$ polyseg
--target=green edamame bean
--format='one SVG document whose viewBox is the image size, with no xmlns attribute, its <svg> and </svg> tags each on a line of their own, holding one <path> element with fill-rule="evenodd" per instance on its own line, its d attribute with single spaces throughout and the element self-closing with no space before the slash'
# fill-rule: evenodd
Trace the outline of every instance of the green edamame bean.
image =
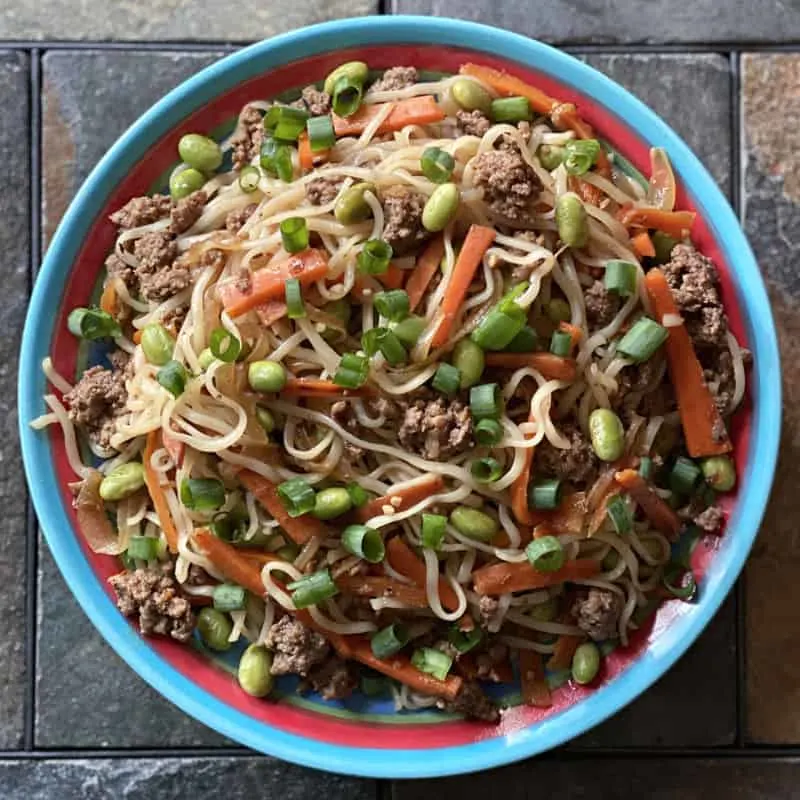
<svg viewBox="0 0 800 800">
<path fill-rule="evenodd" d="M 715 456 L 705 459 L 701 464 L 701 469 L 706 481 L 715 491 L 722 492 L 726 492 L 730 491 L 734 488 L 736 481 L 736 476 L 735 467 L 731 459 L 726 456 Z"/>
<path fill-rule="evenodd" d="M 458 210 L 460 199 L 460 192 L 455 183 L 444 183 L 437 187 L 427 201 L 424 207 L 422 217 L 423 226 L 429 231 L 434 232 L 442 231 L 455 216 Z"/>
<path fill-rule="evenodd" d="M 217 142 L 205 136 L 198 134 L 186 134 L 179 139 L 178 150 L 181 158 L 188 166 L 205 173 L 214 172 L 222 162 L 222 152 Z"/>
<path fill-rule="evenodd" d="M 206 348 L 198 355 L 198 362 L 199 366 L 202 371 L 206 371 L 216 359 L 212 352 L 211 352 L 210 348 Z"/>
<path fill-rule="evenodd" d="M 347 513 L 352 507 L 352 501 L 349 493 L 346 488 L 340 487 L 335 487 L 322 490 L 316 494 L 315 501 L 315 505 L 312 511 L 313 516 L 322 520 L 329 520 Z"/>
<path fill-rule="evenodd" d="M 573 680 L 577 683 L 582 684 L 588 684 L 595 678 L 599 670 L 600 664 L 600 651 L 596 644 L 588 642 L 579 646 L 576 650 L 573 657 L 571 671 Z"/>
<path fill-rule="evenodd" d="M 553 145 L 540 145 L 536 152 L 541 165 L 545 170 L 550 171 L 554 170 L 562 163 L 564 156 L 564 150 L 562 147 Z"/>
<path fill-rule="evenodd" d="M 585 245 L 588 239 L 589 230 L 587 213 L 583 204 L 579 197 L 573 193 L 568 193 L 563 195 L 558 199 L 555 211 L 555 218 L 558 229 L 559 236 L 563 243 L 570 247 L 581 248 Z"/>
<path fill-rule="evenodd" d="M 464 110 L 469 111 L 478 110 L 487 116 L 491 113 L 492 97 L 481 85 L 474 81 L 465 78 L 461 78 L 453 82 L 451 89 L 451 94 L 455 102 Z"/>
<path fill-rule="evenodd" d="M 256 405 L 255 412 L 257 421 L 264 431 L 268 434 L 272 433 L 275 429 L 276 425 L 274 417 L 270 411 L 265 407 L 260 405 Z"/>
<path fill-rule="evenodd" d="M 461 374 L 460 388 L 465 389 L 475 385 L 481 377 L 485 364 L 485 356 L 482 348 L 467 337 L 460 340 L 454 348 L 452 359 L 453 366 L 457 367 Z"/>
<path fill-rule="evenodd" d="M 206 181 L 205 177 L 200 171 L 190 168 L 181 171 L 172 175 L 169 182 L 170 193 L 174 200 L 179 200 L 201 189 L 204 185 Z"/>
<path fill-rule="evenodd" d="M 252 362 L 248 368 L 248 383 L 253 390 L 260 392 L 278 392 L 282 390 L 285 385 L 287 380 L 285 371 L 283 367 L 279 362 L 265 360 Z"/>
<path fill-rule="evenodd" d="M 450 513 L 449 521 L 458 532 L 467 537 L 484 542 L 489 542 L 494 538 L 500 528 L 497 521 L 487 514 L 476 509 L 463 506 L 459 506 Z"/>
<path fill-rule="evenodd" d="M 359 61 L 353 61 L 342 64 L 337 67 L 326 77 L 323 88 L 324 92 L 329 95 L 333 95 L 336 84 L 340 78 L 347 77 L 349 80 L 363 85 L 366 81 L 368 76 L 368 67 L 366 63 Z"/>
<path fill-rule="evenodd" d="M 556 598 L 552 597 L 547 600 L 532 607 L 528 613 L 528 616 L 537 621 L 548 622 L 555 620 L 558 610 L 559 604 Z"/>
<path fill-rule="evenodd" d="M 213 650 L 220 651 L 228 650 L 232 643 L 228 641 L 233 628 L 232 623 L 227 615 L 211 607 L 203 607 L 197 618 L 197 628 L 204 643 Z"/>
<path fill-rule="evenodd" d="M 255 697 L 266 697 L 272 689 L 274 680 L 271 673 L 272 661 L 272 653 L 262 645 L 252 644 L 246 648 L 240 659 L 237 672 L 237 677 L 240 687 L 248 694 Z"/>
<path fill-rule="evenodd" d="M 99 493 L 102 499 L 111 502 L 115 502 L 125 499 L 140 490 L 145 484 L 143 464 L 137 462 L 128 462 L 117 467 L 105 476 L 99 485 Z"/>
<path fill-rule="evenodd" d="M 620 419 L 612 410 L 600 408 L 594 410 L 589 417 L 589 429 L 592 446 L 597 456 L 602 460 L 608 462 L 614 461 L 621 457 L 624 451 L 624 429 Z"/>
<path fill-rule="evenodd" d="M 142 349 L 148 362 L 160 366 L 166 364 L 172 357 L 175 344 L 175 339 L 164 326 L 158 323 L 150 323 L 142 330 L 141 343 Z"/>
<path fill-rule="evenodd" d="M 334 217 L 343 224 L 351 224 L 366 220 L 372 213 L 371 208 L 364 198 L 364 194 L 368 191 L 377 197 L 377 190 L 374 184 L 367 182 L 363 182 L 351 186 L 340 194 L 334 206 Z"/>
<path fill-rule="evenodd" d="M 571 309 L 569 303 L 565 300 L 561 298 L 553 298 L 547 303 L 546 310 L 547 317 L 554 323 L 557 324 L 560 322 L 568 322 L 571 318 Z"/>
</svg>

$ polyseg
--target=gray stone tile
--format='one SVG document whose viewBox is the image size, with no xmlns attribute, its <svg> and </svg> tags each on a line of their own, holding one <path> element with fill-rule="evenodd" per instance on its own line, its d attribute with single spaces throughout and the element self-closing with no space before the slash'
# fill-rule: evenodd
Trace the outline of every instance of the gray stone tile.
<svg viewBox="0 0 800 800">
<path fill-rule="evenodd" d="M 323 795 L 330 800 L 374 800 L 377 788 L 373 781 L 348 778 L 300 768 L 274 759 L 258 757 L 237 758 L 169 759 L 127 759 L 0 761 L 0 784 L 4 800 L 119 800 L 167 800 L 190 797 L 194 800 L 251 800 L 255 798 L 280 797 L 284 800 L 302 800 Z"/>
<path fill-rule="evenodd" d="M 555 760 L 545 757 L 501 769 L 439 781 L 412 781 L 393 784 L 393 800 L 432 800 L 443 797 L 457 797 L 464 800 L 501 796 L 506 800 L 535 800 L 558 797 L 562 800 L 628 800 L 644 798 L 648 800 L 702 800 L 727 797 L 739 800 L 788 800 L 796 797 L 800 782 L 800 762 L 788 759 L 763 760 L 674 758 L 670 759 L 607 759 Z"/>
<path fill-rule="evenodd" d="M 605 44 L 614 43 L 706 43 L 735 41 L 756 42 L 796 41 L 800 29 L 800 7 L 795 3 L 778 0 L 699 0 L 677 3 L 666 0 L 649 0 L 645 6 L 637 0 L 540 0 L 535 3 L 496 2 L 492 0 L 473 0 L 467 4 L 459 0 L 390 0 L 393 13 L 456 17 L 501 27 L 548 42 Z"/>
<path fill-rule="evenodd" d="M 229 41 L 245 42 L 268 37 L 306 25 L 349 16 L 357 17 L 377 12 L 378 0 L 296 0 L 278 3 L 264 3 L 257 0 L 244 0 L 234 8 L 224 8 L 210 0 L 190 0 L 163 2 L 156 0 L 125 0 L 113 4 L 113 11 L 105 0 L 40 0 L 36 3 L 8 2 L 0 19 L 0 39 L 99 40 Z"/>
<path fill-rule="evenodd" d="M 23 323 L 27 301 L 30 258 L 30 222 L 28 209 L 29 183 L 29 129 L 28 106 L 29 64 L 25 55 L 0 51 L 0 106 L 4 109 L 0 124 L 0 148 L 4 162 L 4 191 L 0 200 L 0 250 L 3 254 L 3 290 L 6 303 L 3 316 L 3 335 L 0 339 L 0 436 L 5 444 L 0 464 L 0 501 L 3 511 L 0 527 L 0 613 L 4 621 L 4 632 L 0 644 L 0 748 L 16 748 L 22 745 L 25 665 L 24 649 L 25 631 L 25 577 L 26 495 L 17 435 L 16 395 L 19 334 Z"/>
</svg>

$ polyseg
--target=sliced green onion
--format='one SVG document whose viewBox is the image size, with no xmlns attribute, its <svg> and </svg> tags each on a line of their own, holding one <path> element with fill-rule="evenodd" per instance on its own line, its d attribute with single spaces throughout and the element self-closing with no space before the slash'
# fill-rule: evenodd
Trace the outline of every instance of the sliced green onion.
<svg viewBox="0 0 800 800">
<path fill-rule="evenodd" d="M 491 117 L 494 122 L 499 123 L 516 123 L 522 121 L 530 121 L 533 117 L 529 100 L 521 96 L 513 96 L 494 99 L 491 105 Z"/>
<path fill-rule="evenodd" d="M 310 148 L 312 152 L 318 152 L 329 149 L 335 145 L 336 137 L 332 119 L 328 114 L 324 116 L 310 117 L 306 122 L 306 129 L 308 133 Z"/>
<path fill-rule="evenodd" d="M 446 531 L 447 517 L 438 514 L 422 513 L 421 539 L 422 545 L 433 550 L 438 550 L 443 540 Z"/>
<path fill-rule="evenodd" d="M 136 568 L 136 563 L 134 559 L 130 556 L 126 550 L 121 553 L 119 557 L 121 562 L 123 566 L 126 571 L 134 571 Z"/>
<path fill-rule="evenodd" d="M 241 342 L 226 329 L 223 327 L 218 327 L 213 330 L 209 339 L 209 348 L 214 357 L 226 363 L 232 363 L 237 359 L 241 351 Z"/>
<path fill-rule="evenodd" d="M 365 356 L 358 355 L 354 353 L 345 353 L 342 357 L 336 372 L 333 378 L 333 383 L 344 388 L 351 389 L 355 389 L 361 387 L 367 380 L 369 373 L 369 359 Z"/>
<path fill-rule="evenodd" d="M 407 347 L 413 347 L 417 343 L 422 332 L 426 326 L 426 320 L 418 316 L 412 315 L 395 324 L 391 324 L 390 328 L 401 342 Z"/>
<path fill-rule="evenodd" d="M 309 234 L 306 219 L 302 217 L 292 217 L 282 221 L 279 227 L 283 246 L 286 251 L 290 253 L 295 253 L 300 252 L 308 248 L 309 244 Z"/>
<path fill-rule="evenodd" d="M 158 555 L 158 538 L 149 536 L 133 535 L 128 540 L 127 555 L 132 559 L 142 561 L 151 561 L 156 559 Z"/>
<path fill-rule="evenodd" d="M 671 258 L 671 254 L 673 247 L 681 241 L 676 239 L 661 231 L 654 231 L 651 237 L 655 251 L 655 256 L 653 260 L 657 264 L 663 264 L 669 262 Z"/>
<path fill-rule="evenodd" d="M 407 352 L 405 348 L 393 331 L 385 328 L 380 328 L 376 338 L 376 342 L 379 350 L 386 360 L 392 367 L 402 363 L 407 360 Z"/>
<path fill-rule="evenodd" d="M 618 534 L 623 535 L 630 533 L 633 525 L 633 515 L 629 505 L 625 498 L 618 494 L 609 499 L 606 506 L 607 513 L 613 524 Z"/>
<path fill-rule="evenodd" d="M 374 296 L 374 305 L 379 314 L 391 322 L 398 322 L 404 319 L 408 316 L 410 305 L 409 298 L 407 292 L 401 289 L 380 292 Z"/>
<path fill-rule="evenodd" d="M 668 338 L 668 330 L 648 317 L 640 317 L 620 341 L 617 348 L 617 352 L 632 359 L 635 363 L 641 363 L 648 360 Z"/>
<path fill-rule="evenodd" d="M 459 653 L 463 654 L 468 652 L 474 648 L 483 639 L 483 634 L 480 628 L 476 626 L 470 631 L 462 631 L 456 623 L 448 630 L 448 640 L 456 649 Z"/>
<path fill-rule="evenodd" d="M 653 475 L 653 462 L 652 458 L 645 456 L 640 459 L 639 470 L 640 475 L 646 480 L 651 480 Z"/>
<path fill-rule="evenodd" d="M 239 176 L 239 185 L 241 190 L 246 193 L 252 193 L 257 189 L 261 178 L 261 173 L 258 167 L 253 165 L 246 165 L 241 170 Z"/>
<path fill-rule="evenodd" d="M 306 311 L 303 298 L 301 285 L 298 279 L 293 278 L 285 280 L 285 300 L 287 308 L 287 316 L 291 319 L 297 319 L 306 317 Z"/>
<path fill-rule="evenodd" d="M 283 505 L 286 509 L 290 517 L 298 517 L 311 511 L 315 505 L 315 492 L 311 485 L 303 478 L 293 478 L 278 485 L 277 493 Z"/>
<path fill-rule="evenodd" d="M 278 143 L 273 139 L 266 139 L 262 145 L 260 157 L 260 164 L 263 169 L 269 173 L 276 176 L 283 181 L 290 182 L 293 180 L 294 171 L 291 148 L 287 145 Z"/>
<path fill-rule="evenodd" d="M 593 139 L 581 139 L 579 140 L 571 140 L 566 143 L 564 150 L 564 159 L 563 163 L 567 172 L 572 175 L 578 176 L 584 174 L 595 164 L 600 152 L 600 145 L 598 141 Z"/>
<path fill-rule="evenodd" d="M 199 511 L 211 511 L 220 508 L 225 502 L 225 489 L 221 480 L 210 478 L 186 478 L 181 482 L 180 491 L 180 498 L 183 505 L 190 510 Z"/>
<path fill-rule="evenodd" d="M 486 314 L 471 335 L 471 339 L 483 349 L 497 351 L 505 349 L 525 327 L 527 322 L 527 316 L 524 310 L 518 307 L 515 309 L 509 308 L 505 310 L 495 307 Z"/>
<path fill-rule="evenodd" d="M 551 510 L 556 508 L 560 505 L 561 497 L 561 481 L 557 479 L 547 479 L 531 485 L 528 492 L 528 503 L 530 507 L 540 510 Z"/>
<path fill-rule="evenodd" d="M 428 147 L 423 153 L 421 159 L 421 169 L 423 173 L 428 179 L 434 183 L 441 184 L 449 181 L 455 166 L 455 161 L 452 155 L 438 147 Z"/>
<path fill-rule="evenodd" d="M 505 348 L 506 352 L 521 353 L 525 353 L 534 352 L 538 346 L 538 333 L 530 326 L 526 325 L 511 341 Z"/>
<path fill-rule="evenodd" d="M 352 482 L 347 484 L 346 488 L 349 494 L 354 507 L 359 508 L 365 505 L 370 499 L 370 494 L 356 482 Z"/>
<path fill-rule="evenodd" d="M 386 659 L 400 651 L 409 642 L 409 633 L 405 627 L 397 623 L 393 623 L 374 634 L 371 639 L 371 649 L 374 656 L 380 659 Z"/>
<path fill-rule="evenodd" d="M 432 387 L 443 394 L 450 396 L 455 395 L 459 390 L 461 379 L 461 372 L 456 366 L 443 362 L 439 364 L 432 381 Z"/>
<path fill-rule="evenodd" d="M 491 447 L 499 444 L 503 437 L 503 429 L 501 424 L 498 420 L 490 418 L 481 419 L 475 426 L 474 433 L 475 439 L 479 445 Z"/>
<path fill-rule="evenodd" d="M 67 325 L 70 332 L 77 337 L 89 340 L 95 340 L 105 338 L 114 338 L 121 335 L 121 328 L 111 315 L 99 308 L 76 308 L 68 316 Z"/>
<path fill-rule="evenodd" d="M 507 312 L 511 312 L 523 310 L 517 301 L 525 293 L 529 287 L 529 281 L 523 281 L 510 288 L 506 293 L 499 301 L 495 307 L 500 310 Z"/>
<path fill-rule="evenodd" d="M 559 570 L 565 563 L 566 555 L 559 539 L 554 536 L 545 536 L 532 540 L 527 546 L 525 552 L 530 564 L 539 572 L 553 572 Z"/>
<path fill-rule="evenodd" d="M 470 472 L 473 478 L 480 483 L 490 483 L 495 481 L 503 474 L 503 470 L 500 464 L 496 459 L 489 457 L 473 460 L 470 466 Z"/>
<path fill-rule="evenodd" d="M 301 609 L 318 604 L 336 595 L 338 590 L 327 568 L 305 576 L 298 580 L 288 584 L 287 589 L 292 592 L 292 601 L 295 609 Z"/>
<path fill-rule="evenodd" d="M 565 331 L 557 330 L 552 333 L 550 348 L 550 352 L 557 356 L 564 357 L 569 356 L 572 346 L 572 338 L 570 334 Z"/>
<path fill-rule="evenodd" d="M 482 384 L 472 387 L 470 391 L 470 408 L 473 420 L 477 422 L 487 418 L 492 419 L 496 419 L 500 416 L 502 409 L 501 393 L 498 384 L 493 383 L 489 384 Z"/>
<path fill-rule="evenodd" d="M 421 671 L 431 675 L 439 680 L 443 681 L 446 679 L 452 665 L 453 659 L 442 651 L 432 648 L 419 648 L 413 654 L 411 660 L 412 665 Z"/>
<path fill-rule="evenodd" d="M 177 397 L 184 391 L 187 378 L 187 373 L 185 368 L 179 361 L 171 360 L 157 371 L 156 378 L 159 384 Z"/>
<path fill-rule="evenodd" d="M 622 296 L 629 296 L 636 293 L 638 269 L 636 264 L 622 260 L 611 260 L 607 262 L 604 278 L 604 283 L 605 287 L 608 291 L 612 291 Z"/>
<path fill-rule="evenodd" d="M 248 527 L 249 519 L 248 515 L 239 509 L 235 509 L 229 512 L 221 512 L 215 515 L 210 525 L 213 534 L 224 541 L 233 542 L 239 541 Z"/>
<path fill-rule="evenodd" d="M 239 611 L 245 608 L 247 593 L 243 587 L 235 584 L 221 584 L 214 587 L 213 594 L 213 607 L 219 611 L 224 612 Z"/>
<path fill-rule="evenodd" d="M 669 486 L 672 491 L 680 495 L 689 495 L 694 489 L 701 477 L 701 468 L 693 461 L 685 457 L 681 456 L 676 459 L 669 476 Z"/>
<path fill-rule="evenodd" d="M 344 117 L 350 116 L 356 112 L 360 106 L 363 94 L 363 83 L 345 75 L 344 75 L 335 82 L 332 98 L 332 107 L 334 112 L 337 116 Z"/>
<path fill-rule="evenodd" d="M 272 106 L 267 112 L 263 121 L 265 129 L 272 133 L 275 139 L 294 142 L 305 129 L 310 115 L 306 110 L 288 106 Z"/>
<path fill-rule="evenodd" d="M 361 341 L 362 348 L 368 357 L 374 356 L 379 351 L 379 339 L 385 329 L 378 327 L 369 329 L 362 334 Z"/>
<path fill-rule="evenodd" d="M 694 596 L 697 590 L 697 584 L 693 572 L 685 569 L 682 565 L 673 563 L 666 567 L 662 580 L 663 586 L 674 597 L 687 601 L 691 600 Z"/>
<path fill-rule="evenodd" d="M 393 253 L 392 247 L 387 242 L 377 239 L 371 239 L 364 244 L 363 249 L 359 253 L 356 260 L 360 271 L 365 274 L 374 275 L 384 274 L 388 269 Z"/>
<path fill-rule="evenodd" d="M 383 560 L 385 553 L 384 543 L 381 533 L 377 530 L 364 525 L 349 525 L 343 532 L 341 538 L 342 547 L 350 553 L 371 563 L 378 563 Z"/>
</svg>

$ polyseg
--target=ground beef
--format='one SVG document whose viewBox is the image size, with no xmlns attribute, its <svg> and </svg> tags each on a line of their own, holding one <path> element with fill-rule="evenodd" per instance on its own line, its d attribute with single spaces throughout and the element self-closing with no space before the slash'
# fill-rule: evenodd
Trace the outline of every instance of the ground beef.
<svg viewBox="0 0 800 800">
<path fill-rule="evenodd" d="M 343 183 L 343 179 L 339 178 L 327 177 L 322 176 L 311 181 L 306 185 L 306 196 L 309 202 L 315 205 L 326 205 L 334 201 L 342 187 Z"/>
<path fill-rule="evenodd" d="M 110 577 L 109 581 L 117 596 L 117 605 L 124 615 L 131 616 L 138 614 L 140 630 L 144 635 L 157 634 L 168 636 L 182 642 L 187 642 L 191 637 L 196 621 L 188 600 L 180 594 L 178 585 L 173 576 L 160 569 L 137 569 L 132 572 L 126 572 Z"/>
<path fill-rule="evenodd" d="M 500 720 L 500 711 L 494 704 L 482 691 L 477 683 L 472 681 L 465 681 L 454 701 L 440 701 L 437 705 L 447 711 L 464 715 L 470 718 L 497 724 Z"/>
<path fill-rule="evenodd" d="M 119 277 L 132 294 L 138 294 L 138 276 L 134 267 L 126 262 L 120 257 L 116 253 L 112 252 L 106 259 L 105 263 L 107 274 L 111 277 Z"/>
<path fill-rule="evenodd" d="M 197 191 L 178 201 L 170 214 L 170 221 L 169 232 L 175 235 L 179 235 L 183 233 L 193 226 L 202 213 L 202 210 L 208 201 L 208 195 L 203 191 Z"/>
<path fill-rule="evenodd" d="M 272 675 L 295 674 L 307 677 L 313 667 L 323 661 L 329 654 L 330 648 L 323 636 L 305 626 L 295 618 L 287 615 L 271 626 L 266 643 L 273 651 L 274 656 L 271 671 Z"/>
<path fill-rule="evenodd" d="M 593 284 L 584 291 L 584 296 L 588 328 L 592 330 L 602 328 L 609 324 L 619 311 L 620 303 L 619 297 L 616 293 L 608 292 L 602 280 L 595 280 Z"/>
<path fill-rule="evenodd" d="M 618 385 L 617 398 L 621 399 L 631 392 L 642 392 L 655 380 L 659 373 L 662 362 L 658 357 L 654 357 L 642 363 L 624 367 L 618 374 L 617 379 Z"/>
<path fill-rule="evenodd" d="M 522 223 L 526 222 L 531 217 L 531 207 L 541 191 L 542 185 L 537 175 L 522 158 L 520 154 L 509 150 L 492 150 L 479 155 L 471 162 L 474 172 L 474 184 L 483 190 L 483 199 L 492 213 L 508 221 Z"/>
<path fill-rule="evenodd" d="M 164 232 L 148 232 L 135 241 L 134 248 L 134 254 L 138 261 L 137 272 L 140 278 L 145 274 L 151 274 L 172 264 L 178 254 L 178 248 L 172 236 Z"/>
<path fill-rule="evenodd" d="M 331 109 L 331 99 L 330 95 L 323 91 L 318 90 L 315 85 L 309 85 L 302 90 L 301 99 L 304 106 L 312 116 L 324 116 L 330 113 Z"/>
<path fill-rule="evenodd" d="M 242 208 L 231 211 L 227 214 L 225 224 L 226 230 L 232 233 L 237 233 L 244 225 L 256 209 L 258 207 L 256 203 L 252 203 Z"/>
<path fill-rule="evenodd" d="M 253 158 L 259 154 L 264 135 L 263 118 L 261 111 L 255 107 L 247 105 L 242 111 L 239 122 L 239 130 L 231 140 L 233 165 L 235 169 L 240 169 L 249 163 Z"/>
<path fill-rule="evenodd" d="M 482 628 L 489 629 L 497 613 L 499 606 L 499 599 L 486 595 L 481 595 L 479 602 L 479 606 L 480 624 Z"/>
<path fill-rule="evenodd" d="M 598 468 L 598 460 L 592 448 L 590 443 L 576 423 L 567 421 L 560 428 L 560 432 L 570 443 L 570 448 L 565 450 L 554 447 L 546 438 L 535 448 L 534 463 L 534 470 L 538 475 L 568 480 L 578 483 L 589 482 Z"/>
<path fill-rule="evenodd" d="M 735 380 L 732 357 L 727 347 L 723 350 L 717 351 L 713 365 L 709 368 L 704 369 L 704 378 L 714 397 L 719 412 L 724 415 L 730 411 L 735 388 Z M 724 433 L 718 441 L 724 439 L 726 434 Z M 707 355 L 706 362 L 710 360 Z"/>
<path fill-rule="evenodd" d="M 221 269 L 224 267 L 226 260 L 226 256 L 224 251 L 214 248 L 204 252 L 200 259 L 200 265 L 204 267 L 212 266 L 216 269 Z"/>
<path fill-rule="evenodd" d="M 175 338 L 180 331 L 188 314 L 189 307 L 186 305 L 182 305 L 169 311 L 161 317 L 161 324 L 168 329 Z"/>
<path fill-rule="evenodd" d="M 125 387 L 125 368 L 106 369 L 99 365 L 88 368 L 78 382 L 64 397 L 70 419 L 85 430 L 90 439 L 105 450 L 110 449 L 110 439 L 115 429 L 115 420 L 124 411 L 127 398 L 127 391 Z"/>
<path fill-rule="evenodd" d="M 468 406 L 457 400 L 449 401 L 439 398 L 435 400 L 416 400 L 406 408 L 398 436 L 400 442 L 403 446 L 429 460 L 446 460 L 475 445 L 472 440 L 472 421 Z"/>
<path fill-rule="evenodd" d="M 322 663 L 312 668 L 308 674 L 308 682 L 314 690 L 320 694 L 325 700 L 333 700 L 346 698 L 351 694 L 358 684 L 355 670 L 350 663 L 334 655 Z"/>
<path fill-rule="evenodd" d="M 618 621 L 624 605 L 624 599 L 613 591 L 591 587 L 586 596 L 578 600 L 573 606 L 571 612 L 576 621 L 577 626 L 582 630 L 594 641 L 601 641 L 618 637 Z"/>
<path fill-rule="evenodd" d="M 476 109 L 472 111 L 457 110 L 456 115 L 459 127 L 464 134 L 481 137 L 488 131 L 491 126 L 491 121 L 480 111 Z"/>
<path fill-rule="evenodd" d="M 725 517 L 724 513 L 720 507 L 716 505 L 711 505 L 693 518 L 693 522 L 703 530 L 709 533 L 714 533 L 719 531 L 724 523 Z"/>
<path fill-rule="evenodd" d="M 387 91 L 397 91 L 411 86 L 417 82 L 418 78 L 416 67 L 398 66 L 386 70 L 381 78 L 376 81 L 369 89 L 370 92 Z"/>
<path fill-rule="evenodd" d="M 151 275 L 141 276 L 141 293 L 146 300 L 161 303 L 189 287 L 191 283 L 191 272 L 187 269 L 176 267 L 156 272 Z"/>
<path fill-rule="evenodd" d="M 498 150 L 511 152 L 521 157 L 521 152 L 519 146 L 515 137 L 507 133 L 503 133 L 499 138 L 496 146 Z M 529 140 L 531 133 L 531 125 L 526 121 L 520 121 L 516 126 L 522 137 L 525 142 Z"/>
<path fill-rule="evenodd" d="M 121 208 L 110 216 L 110 220 L 121 228 L 126 229 L 134 228 L 150 224 L 168 216 L 173 208 L 173 201 L 169 196 L 157 194 L 150 197 L 144 196 L 133 198 Z"/>
<path fill-rule="evenodd" d="M 385 216 L 385 225 L 382 238 L 391 246 L 395 255 L 402 255 L 414 249 L 430 235 L 422 225 L 422 214 L 425 203 L 424 196 L 403 185 L 394 185 L 383 191 L 381 198 Z"/>
</svg>

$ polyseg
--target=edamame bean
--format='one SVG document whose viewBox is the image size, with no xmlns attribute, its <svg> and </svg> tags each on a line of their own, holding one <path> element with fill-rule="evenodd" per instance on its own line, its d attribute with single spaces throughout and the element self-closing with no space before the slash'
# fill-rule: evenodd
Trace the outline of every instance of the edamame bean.
<svg viewBox="0 0 800 800">
<path fill-rule="evenodd" d="M 210 348 L 205 348 L 198 357 L 198 362 L 199 366 L 202 371 L 206 371 L 216 359 L 212 352 L 211 352 Z"/>
<path fill-rule="evenodd" d="M 346 488 L 340 487 L 332 487 L 320 491 L 316 494 L 315 501 L 315 505 L 312 511 L 313 516 L 322 520 L 329 520 L 342 515 L 349 511 L 352 507 L 352 501 L 349 493 Z"/>
<path fill-rule="evenodd" d="M 366 63 L 359 61 L 354 61 L 342 64 L 335 68 L 325 79 L 323 90 L 329 95 L 333 95 L 336 84 L 339 79 L 346 76 L 349 80 L 363 85 L 366 81 L 368 76 L 368 67 Z"/>
<path fill-rule="evenodd" d="M 115 468 L 102 479 L 99 488 L 99 493 L 102 499 L 111 502 L 115 502 L 125 499 L 140 490 L 145 484 L 143 464 L 137 462 L 129 462 Z"/>
<path fill-rule="evenodd" d="M 334 217 L 343 224 L 351 224 L 366 220 L 372 213 L 371 208 L 364 198 L 364 193 L 369 192 L 377 196 L 377 189 L 373 183 L 363 182 L 351 186 L 340 194 L 334 206 Z"/>
<path fill-rule="evenodd" d="M 569 303 L 565 300 L 561 298 L 552 298 L 547 304 L 546 309 L 546 313 L 548 317 L 553 323 L 568 322 L 571 318 L 571 309 Z"/>
<path fill-rule="evenodd" d="M 537 621 L 548 622 L 555 620 L 558 610 L 558 600 L 552 597 L 547 600 L 532 607 L 528 613 L 528 616 Z"/>
<path fill-rule="evenodd" d="M 461 373 L 460 388 L 465 389 L 475 385 L 479 380 L 485 367 L 485 357 L 482 348 L 466 336 L 458 342 L 454 349 L 452 359 L 453 366 L 457 367 Z"/>
<path fill-rule="evenodd" d="M 188 166 L 205 173 L 214 172 L 222 162 L 222 152 L 217 142 L 205 136 L 198 134 L 186 134 L 179 139 L 178 150 L 181 158 Z"/>
<path fill-rule="evenodd" d="M 269 434 L 273 432 L 276 426 L 274 417 L 270 411 L 265 407 L 260 405 L 256 405 L 255 412 L 257 420 L 260 425 L 265 432 L 265 433 Z"/>
<path fill-rule="evenodd" d="M 252 644 L 246 648 L 240 659 L 237 672 L 237 677 L 240 687 L 248 694 L 255 697 L 266 697 L 272 689 L 274 680 L 271 673 L 272 661 L 272 653 L 262 645 Z"/>
<path fill-rule="evenodd" d="M 278 392 L 282 390 L 285 385 L 287 380 L 285 371 L 283 367 L 279 362 L 265 360 L 252 362 L 248 368 L 248 383 L 253 390 L 260 392 Z"/>
<path fill-rule="evenodd" d="M 730 491 L 734 488 L 736 481 L 735 467 L 731 459 L 726 456 L 714 456 L 706 459 L 701 463 L 701 469 L 706 481 L 715 491 L 722 492 L 726 492 Z"/>
<path fill-rule="evenodd" d="M 487 116 L 490 114 L 492 103 L 492 97 L 481 85 L 474 81 L 464 78 L 455 80 L 451 87 L 451 94 L 455 102 L 464 110 L 469 111 L 478 110 Z"/>
<path fill-rule="evenodd" d="M 602 460 L 608 462 L 614 461 L 621 457 L 624 451 L 624 429 L 620 419 L 612 410 L 600 408 L 593 411 L 589 418 L 589 429 L 592 446 L 597 456 Z"/>
<path fill-rule="evenodd" d="M 541 145 L 537 150 L 537 155 L 541 165 L 545 170 L 550 171 L 554 170 L 562 163 L 564 156 L 564 150 L 562 147 L 553 145 Z"/>
<path fill-rule="evenodd" d="M 152 364 L 162 366 L 168 362 L 172 357 L 175 344 L 175 340 L 163 325 L 156 323 L 152 323 L 145 326 L 142 331 L 141 342 L 142 349 L 147 360 Z"/>
<path fill-rule="evenodd" d="M 232 623 L 227 615 L 211 607 L 203 607 L 198 615 L 197 622 L 197 628 L 204 643 L 213 650 L 222 651 L 228 650 L 232 644 L 228 640 L 232 630 Z"/>
<path fill-rule="evenodd" d="M 427 201 L 423 209 L 422 220 L 423 225 L 428 231 L 435 232 L 442 231 L 455 216 L 458 210 L 460 199 L 460 192 L 455 183 L 444 183 L 437 187 Z"/>
<path fill-rule="evenodd" d="M 171 196 L 177 201 L 201 189 L 206 181 L 205 176 L 196 169 L 190 168 L 181 171 L 172 175 L 169 183 Z"/>
<path fill-rule="evenodd" d="M 589 231 L 588 215 L 582 202 L 578 196 L 572 193 L 566 193 L 559 198 L 556 205 L 555 215 L 559 236 L 563 243 L 570 247 L 581 248 L 587 243 Z"/>
<path fill-rule="evenodd" d="M 497 521 L 487 514 L 476 509 L 463 506 L 459 506 L 450 513 L 449 521 L 458 532 L 467 537 L 484 542 L 489 542 L 494 538 L 500 528 Z"/>
<path fill-rule="evenodd" d="M 575 682 L 582 685 L 590 683 L 596 676 L 599 670 L 600 664 L 600 651 L 596 644 L 591 642 L 587 642 L 580 645 L 575 651 L 572 662 L 572 677 Z"/>
</svg>

